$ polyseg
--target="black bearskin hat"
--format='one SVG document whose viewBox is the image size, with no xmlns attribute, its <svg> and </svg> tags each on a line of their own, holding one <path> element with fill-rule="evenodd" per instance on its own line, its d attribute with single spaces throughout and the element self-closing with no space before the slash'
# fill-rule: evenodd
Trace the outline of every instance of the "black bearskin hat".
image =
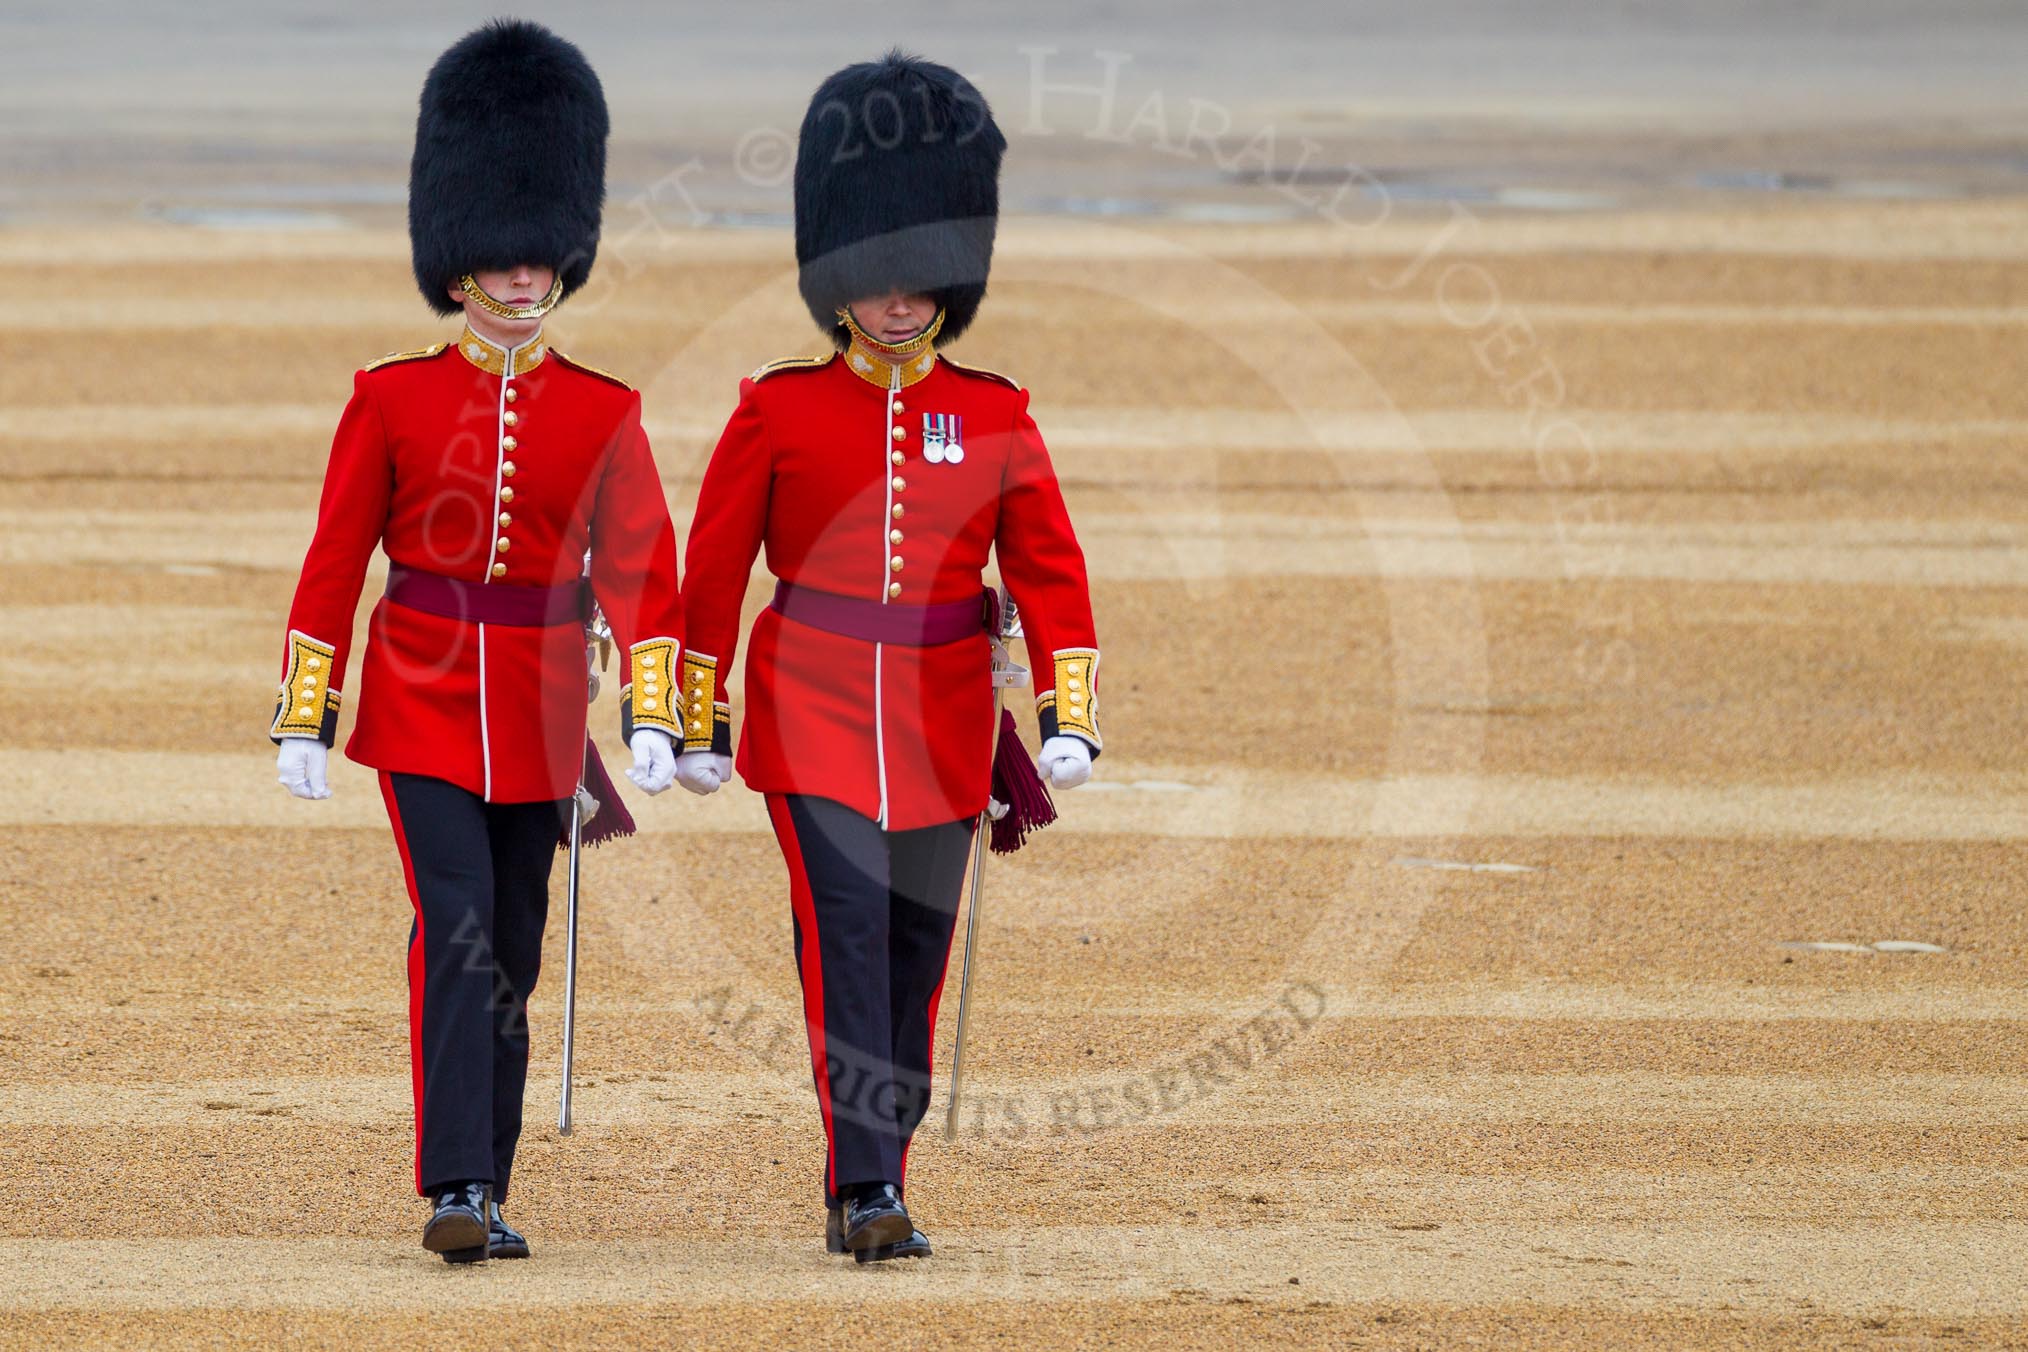
<svg viewBox="0 0 2028 1352">
<path fill-rule="evenodd" d="M 802 124 L 794 176 L 796 241 L 800 291 L 814 319 L 843 347 L 847 341 L 835 313 L 850 302 L 896 290 L 930 293 L 945 310 L 941 338 L 956 339 L 972 320 L 985 294 L 998 214 L 998 176 L 1006 142 L 979 90 L 955 71 L 894 50 L 878 61 L 853 65 L 834 73 L 816 91 Z"/>
<path fill-rule="evenodd" d="M 609 119 L 600 81 L 578 48 L 536 23 L 499 19 L 469 33 L 443 53 L 432 68 L 422 90 L 410 176 L 408 210 L 414 274 L 424 298 L 441 315 L 459 310 L 445 290 L 468 272 L 534 262 L 557 268 L 567 296 L 589 279 L 599 239 Z"/>
</svg>

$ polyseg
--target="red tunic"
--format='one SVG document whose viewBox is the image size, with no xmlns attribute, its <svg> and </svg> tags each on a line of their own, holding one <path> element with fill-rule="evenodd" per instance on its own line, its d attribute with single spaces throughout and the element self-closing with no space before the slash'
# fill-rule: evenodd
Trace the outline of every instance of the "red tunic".
<svg viewBox="0 0 2028 1352">
<path fill-rule="evenodd" d="M 282 693 L 271 734 L 317 735 L 331 745 L 348 661 L 356 603 L 376 545 L 394 562 L 482 586 L 557 586 L 579 578 L 589 548 L 592 590 L 626 659 L 650 652 L 672 666 L 682 623 L 674 530 L 640 419 L 640 396 L 615 378 L 571 362 L 538 337 L 510 353 L 466 330 L 459 342 L 386 359 L 359 372 L 332 446 L 316 527 L 291 608 Z M 373 610 L 355 698 L 358 718 L 346 754 L 377 769 L 438 777 L 499 803 L 568 797 L 581 772 L 587 713 L 585 638 L 579 623 L 526 627 L 474 623 L 416 611 L 382 598 Z M 636 722 L 680 732 L 675 721 L 635 711 Z"/>
<path fill-rule="evenodd" d="M 1000 376 L 960 367 L 932 353 L 902 368 L 864 367 L 881 385 L 853 371 L 852 354 L 774 364 L 749 377 L 707 468 L 685 555 L 687 749 L 725 748 L 729 710 L 725 685 L 752 563 L 764 543 L 771 573 L 795 585 L 888 604 L 928 605 L 976 598 L 992 553 L 1024 621 L 1045 733 L 1057 731 L 1055 678 L 1073 669 L 1081 685 L 1077 715 L 1062 722 L 1098 748 L 1095 699 L 1086 701 L 1097 658 L 1086 567 L 1025 391 Z M 984 634 L 929 648 L 865 642 L 788 620 L 769 607 L 752 624 L 737 768 L 753 790 L 829 797 L 898 831 L 976 815 L 988 799 L 994 729 L 989 643 Z M 714 710 L 692 696 L 710 686 Z"/>
</svg>

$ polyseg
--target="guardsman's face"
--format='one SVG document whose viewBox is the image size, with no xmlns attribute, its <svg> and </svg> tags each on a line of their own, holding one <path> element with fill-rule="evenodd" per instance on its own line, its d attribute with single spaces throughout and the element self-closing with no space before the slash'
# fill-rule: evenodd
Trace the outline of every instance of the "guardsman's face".
<svg viewBox="0 0 2028 1352">
<path fill-rule="evenodd" d="M 519 307 L 535 304 L 548 294 L 555 280 L 555 269 L 545 265 L 525 263 L 509 268 L 476 271 L 471 275 L 482 291 L 503 304 Z M 533 336 L 541 327 L 542 319 L 507 320 L 494 316 L 480 308 L 455 283 L 446 288 L 452 299 L 464 307 L 476 330 L 490 337 L 520 339 Z"/>
<path fill-rule="evenodd" d="M 864 332 L 882 343 L 892 345 L 903 343 L 919 334 L 935 316 L 936 306 L 933 297 L 924 293 L 904 293 L 895 291 L 882 296 L 855 301 L 850 307 L 854 320 Z"/>
</svg>

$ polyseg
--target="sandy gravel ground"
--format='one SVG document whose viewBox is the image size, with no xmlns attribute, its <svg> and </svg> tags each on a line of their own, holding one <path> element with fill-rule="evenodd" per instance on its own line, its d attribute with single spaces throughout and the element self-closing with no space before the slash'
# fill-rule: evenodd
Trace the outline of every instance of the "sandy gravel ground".
<svg viewBox="0 0 2028 1352">
<path fill-rule="evenodd" d="M 925 1132 L 910 1181 L 934 1260 L 866 1271 L 821 1253 L 817 1121 L 801 1049 L 779 859 L 752 794 L 633 801 L 644 834 L 588 860 L 578 1134 L 553 1133 L 561 930 L 533 1013 L 538 1050 L 515 1210 L 539 1258 L 452 1272 L 415 1247 L 401 954 L 409 913 L 369 775 L 339 764 L 330 802 L 296 803 L 274 785 L 264 730 L 283 620 L 334 419 L 360 362 L 428 341 L 398 231 L 218 232 L 148 225 L 0 230 L 11 307 L 0 337 L 0 1316 L 4 1346 L 365 1345 L 448 1334 L 486 1346 L 864 1343 L 900 1323 L 910 1345 L 2001 1346 L 2028 1340 L 2025 856 L 2028 531 L 2028 214 L 2010 200 L 1392 223 L 1376 231 L 1010 222 L 992 299 L 961 355 L 1030 383 L 1094 564 L 1107 671 L 1108 754 L 1032 849 L 992 866 L 974 1028 L 974 1109 L 958 1141 Z M 642 385 L 671 504 L 681 518 L 743 371 L 813 345 L 777 231 L 690 231 L 602 256 L 603 288 L 558 314 L 556 341 Z M 338 279 L 356 302 L 315 299 L 304 278 Z"/>
</svg>

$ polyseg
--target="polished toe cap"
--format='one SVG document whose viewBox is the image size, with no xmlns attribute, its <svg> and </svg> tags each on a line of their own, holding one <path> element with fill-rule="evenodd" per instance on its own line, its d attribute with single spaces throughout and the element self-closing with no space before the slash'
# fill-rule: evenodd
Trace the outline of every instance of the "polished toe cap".
<svg viewBox="0 0 2028 1352">
<path fill-rule="evenodd" d="M 890 1183 L 850 1200 L 844 1208 L 844 1240 L 847 1248 L 856 1251 L 896 1244 L 907 1240 L 914 1229 L 898 1192 Z"/>
</svg>

